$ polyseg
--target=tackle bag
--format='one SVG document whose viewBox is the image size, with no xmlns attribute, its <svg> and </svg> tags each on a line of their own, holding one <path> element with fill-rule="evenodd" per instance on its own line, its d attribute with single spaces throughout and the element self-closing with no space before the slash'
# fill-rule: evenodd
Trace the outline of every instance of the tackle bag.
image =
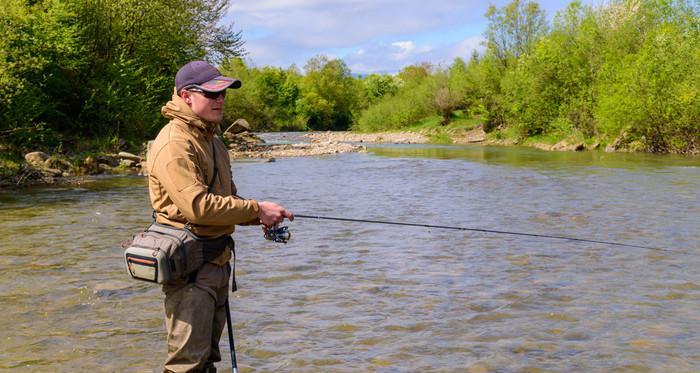
<svg viewBox="0 0 700 373">
<path fill-rule="evenodd" d="M 234 248 L 233 239 L 229 236 L 213 239 L 203 239 L 196 236 L 186 228 L 182 229 L 158 223 L 154 223 L 145 230 L 135 235 L 124 251 L 124 256 L 128 273 L 135 279 L 161 284 L 185 278 L 201 267 L 205 263 L 213 260 L 222 254 L 228 246 L 233 252 Z"/>
</svg>

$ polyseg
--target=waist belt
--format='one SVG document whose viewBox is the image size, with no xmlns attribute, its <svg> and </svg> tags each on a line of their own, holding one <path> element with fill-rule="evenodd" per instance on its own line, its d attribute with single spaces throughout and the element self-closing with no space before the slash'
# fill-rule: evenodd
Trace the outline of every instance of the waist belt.
<svg viewBox="0 0 700 373">
<path fill-rule="evenodd" d="M 231 236 L 229 235 L 214 239 L 203 239 L 197 240 L 202 244 L 203 258 L 205 263 L 209 262 L 217 258 L 225 251 L 226 247 L 230 247 L 233 252 L 235 243 Z"/>
<path fill-rule="evenodd" d="M 206 263 L 210 262 L 217 258 L 225 251 L 226 247 L 230 248 L 233 254 L 234 262 L 232 273 L 233 280 L 232 283 L 232 292 L 237 291 L 237 285 L 235 279 L 235 242 L 231 236 L 229 235 L 223 237 L 212 239 L 196 239 L 201 245 L 203 256 L 203 262 Z M 199 269 L 197 269 L 188 276 L 188 283 L 195 283 Z"/>
</svg>

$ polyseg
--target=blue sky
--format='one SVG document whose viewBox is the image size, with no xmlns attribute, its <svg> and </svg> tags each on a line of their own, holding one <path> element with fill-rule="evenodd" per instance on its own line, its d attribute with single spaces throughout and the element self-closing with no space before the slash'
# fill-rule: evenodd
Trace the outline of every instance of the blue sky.
<svg viewBox="0 0 700 373">
<path fill-rule="evenodd" d="M 234 29 L 241 30 L 249 53 L 247 60 L 255 66 L 271 65 L 286 68 L 293 64 L 301 68 L 311 58 L 319 54 L 323 54 L 333 58 L 342 58 L 355 74 L 384 73 L 393 73 L 408 65 L 424 61 L 448 66 L 455 57 L 469 58 L 473 50 L 483 50 L 483 34 L 486 28 L 485 13 L 490 3 L 500 8 L 511 0 L 478 1 L 474 0 L 446 0 L 440 1 L 406 0 L 232 0 L 226 22 L 234 21 Z M 540 4 L 550 18 L 565 8 L 569 1 L 540 0 Z M 582 0 L 584 4 L 600 4 L 603 0 Z"/>
</svg>

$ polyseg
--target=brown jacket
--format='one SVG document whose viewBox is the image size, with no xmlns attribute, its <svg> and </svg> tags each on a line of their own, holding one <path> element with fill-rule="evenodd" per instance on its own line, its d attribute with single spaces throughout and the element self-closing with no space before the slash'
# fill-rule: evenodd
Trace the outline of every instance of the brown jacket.
<svg viewBox="0 0 700 373">
<path fill-rule="evenodd" d="M 172 99 L 162 109 L 162 114 L 171 121 L 162 128 L 152 145 L 147 156 L 147 165 L 149 173 L 149 189 L 152 206 L 156 214 L 157 222 L 182 228 L 186 222 L 190 222 L 192 232 L 202 237 L 211 238 L 233 234 L 236 224 L 250 223 L 258 219 L 259 206 L 255 200 L 243 200 L 236 196 L 237 190 L 232 178 L 230 159 L 225 145 L 215 134 L 218 125 L 202 121 L 179 96 L 173 95 Z M 217 174 L 210 194 L 208 188 L 214 173 L 212 153 L 212 142 L 216 149 L 216 160 Z"/>
</svg>

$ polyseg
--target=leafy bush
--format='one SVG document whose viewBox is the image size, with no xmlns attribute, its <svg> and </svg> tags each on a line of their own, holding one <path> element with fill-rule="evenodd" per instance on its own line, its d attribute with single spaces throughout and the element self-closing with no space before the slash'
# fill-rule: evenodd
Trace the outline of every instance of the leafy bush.
<svg viewBox="0 0 700 373">
<path fill-rule="evenodd" d="M 225 13 L 228 0 L 155 0 L 151 1 L 113 0 L 55 0 L 37 1 L 7 0 L 0 9 L 0 84 L 0 142 L 10 146 L 10 151 L 18 153 L 27 148 L 48 150 L 61 146 L 69 149 L 94 138 L 118 139 L 115 144 L 137 144 L 153 136 L 163 122 L 158 110 L 171 95 L 175 71 L 188 60 L 208 58 L 214 62 L 243 53 L 241 37 L 228 26 L 220 26 L 219 21 Z"/>
<path fill-rule="evenodd" d="M 433 104 L 434 94 L 432 87 L 428 84 L 413 83 L 405 85 L 393 96 L 387 96 L 380 100 L 374 105 L 361 112 L 357 122 L 353 129 L 360 131 L 381 131 L 398 129 L 409 125 L 435 113 Z"/>
<path fill-rule="evenodd" d="M 600 98 L 597 117 L 603 131 L 609 138 L 614 138 L 624 132 L 643 143 L 650 152 L 697 152 L 700 145 L 700 75 L 698 68 L 700 64 L 700 40 L 697 30 L 688 30 L 675 25 L 667 25 L 650 32 L 639 53 L 628 56 L 616 69 L 617 73 L 608 81 L 600 83 Z"/>
</svg>

